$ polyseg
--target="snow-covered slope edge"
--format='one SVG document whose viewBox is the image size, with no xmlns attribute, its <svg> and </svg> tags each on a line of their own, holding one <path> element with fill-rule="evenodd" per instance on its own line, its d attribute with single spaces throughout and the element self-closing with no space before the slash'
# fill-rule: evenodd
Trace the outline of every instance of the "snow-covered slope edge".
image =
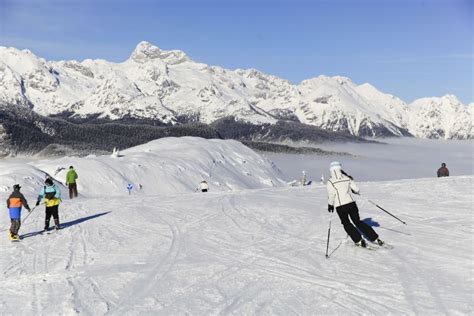
<svg viewBox="0 0 474 316">
<path fill-rule="evenodd" d="M 265 123 L 274 123 L 278 120 L 293 120 L 335 131 L 346 131 L 358 136 L 392 136 L 415 135 L 419 137 L 461 138 L 473 138 L 473 130 L 455 122 L 464 122 L 472 118 L 457 99 L 451 96 L 450 110 L 442 111 L 443 116 L 433 120 L 432 110 L 412 106 L 392 95 L 381 92 L 368 83 L 357 85 L 348 78 L 319 76 L 294 85 L 286 80 L 253 69 L 233 71 L 192 61 L 184 52 L 176 50 L 170 51 L 163 50 L 147 42 L 140 42 L 128 59 L 121 63 L 114 63 L 103 60 L 67 61 L 47 61 L 26 50 L 21 51 L 14 48 L 0 47 L 0 100 L 8 104 L 30 107 L 42 115 L 65 114 L 76 117 L 97 116 L 101 118 L 119 119 L 126 118 L 153 119 L 170 125 L 185 120 L 198 120 L 206 124 L 230 116 L 258 124 Z"/>
<path fill-rule="evenodd" d="M 157 140 L 138 146 L 121 151 L 118 157 L 107 156 L 65 157 L 54 160 L 44 160 L 30 163 L 29 174 L 16 174 L 16 178 L 2 176 L 0 180 L 0 187 L 7 191 L 15 183 L 20 183 L 27 190 L 34 190 L 41 187 L 46 173 L 51 176 L 57 181 L 64 183 L 67 170 L 72 164 L 79 172 L 78 188 L 80 193 L 86 196 L 114 196 L 127 194 L 127 184 L 134 184 L 133 194 L 167 194 L 183 192 L 194 192 L 201 181 L 205 180 L 209 183 L 211 191 L 224 191 L 261 188 L 279 186 L 284 184 L 279 171 L 273 164 L 239 142 L 232 140 L 210 140 L 194 137 L 187 137 L 175 138 L 170 137 Z M 10 168 L 21 169 L 21 164 L 15 164 Z"/>
</svg>

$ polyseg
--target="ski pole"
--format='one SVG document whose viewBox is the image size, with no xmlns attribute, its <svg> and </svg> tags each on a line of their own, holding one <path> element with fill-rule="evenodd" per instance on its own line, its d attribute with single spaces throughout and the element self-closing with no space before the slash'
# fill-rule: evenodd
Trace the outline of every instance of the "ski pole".
<svg viewBox="0 0 474 316">
<path fill-rule="evenodd" d="M 33 212 L 37 207 L 38 206 L 34 206 L 31 210 L 25 217 L 22 222 L 23 222 L 23 226 L 24 225 L 27 219 Z M 42 204 L 44 204 L 43 202 Z"/>
<path fill-rule="evenodd" d="M 377 207 L 388 214 L 404 224 L 407 225 L 406 222 L 403 221 L 383 208 L 372 201 L 370 200 L 366 200 Z"/>
<path fill-rule="evenodd" d="M 329 223 L 328 231 L 327 244 L 326 252 L 325 256 L 327 260 L 329 257 L 328 252 L 329 246 L 330 234 L 332 218 L 333 212 L 331 212 Z"/>
</svg>

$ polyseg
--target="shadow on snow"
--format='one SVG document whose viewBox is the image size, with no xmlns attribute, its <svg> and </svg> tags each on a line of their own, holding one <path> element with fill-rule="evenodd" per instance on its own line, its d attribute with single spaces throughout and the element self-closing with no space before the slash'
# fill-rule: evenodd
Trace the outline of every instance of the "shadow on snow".
<svg viewBox="0 0 474 316">
<path fill-rule="evenodd" d="M 363 222 L 371 227 L 378 227 L 382 229 L 388 230 L 394 232 L 410 236 L 411 234 L 409 233 L 394 229 L 385 227 L 380 225 L 379 223 L 375 221 L 371 218 L 366 218 L 361 221 Z"/>
<path fill-rule="evenodd" d="M 109 214 L 111 211 L 107 211 L 109 212 L 105 212 L 92 215 L 84 217 L 74 220 L 67 222 L 65 222 L 60 225 L 62 230 L 67 228 L 81 223 L 105 215 Z M 28 233 L 21 235 L 22 240 L 23 239 L 35 236 L 43 233 L 43 229 L 39 231 Z"/>
<path fill-rule="evenodd" d="M 380 224 L 372 219 L 373 218 L 366 218 L 361 221 L 363 222 L 371 227 L 380 227 Z"/>
<path fill-rule="evenodd" d="M 81 218 L 71 221 L 63 223 L 59 226 L 61 226 L 61 230 L 81 223 L 104 215 L 108 214 L 112 211 L 107 211 L 109 212 L 105 212 L 96 214 Z"/>
</svg>

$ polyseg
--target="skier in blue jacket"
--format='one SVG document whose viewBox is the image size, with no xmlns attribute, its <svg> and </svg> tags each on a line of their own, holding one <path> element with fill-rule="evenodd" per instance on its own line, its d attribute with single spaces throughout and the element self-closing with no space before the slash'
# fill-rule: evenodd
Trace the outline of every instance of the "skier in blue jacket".
<svg viewBox="0 0 474 316">
<path fill-rule="evenodd" d="M 61 193 L 60 189 L 56 186 L 51 178 L 47 178 L 45 181 L 45 185 L 39 194 L 37 199 L 36 206 L 38 206 L 44 197 L 45 203 L 44 201 L 46 207 L 45 212 L 46 212 L 45 217 L 45 222 L 44 231 L 48 231 L 51 216 L 53 217 L 55 224 L 55 228 L 56 230 L 60 229 L 60 226 L 58 212 L 59 205 L 61 202 Z"/>
</svg>

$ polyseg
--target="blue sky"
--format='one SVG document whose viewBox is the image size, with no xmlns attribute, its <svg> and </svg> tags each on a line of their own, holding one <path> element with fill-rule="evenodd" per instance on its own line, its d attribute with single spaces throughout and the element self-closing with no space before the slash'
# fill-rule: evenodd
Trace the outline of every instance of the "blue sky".
<svg viewBox="0 0 474 316">
<path fill-rule="evenodd" d="M 465 103 L 474 102 L 473 91 L 473 14 L 474 0 L 359 0 L 308 1 L 300 0 L 194 0 L 157 1 L 145 0 L 98 0 L 94 1 L 84 0 L 0 0 L 0 45 L 31 49 L 38 56 L 53 60 L 99 58 L 119 62 L 127 59 L 139 41 L 146 40 L 163 49 L 179 49 L 185 51 L 193 60 L 227 68 L 254 68 L 298 83 L 302 80 L 323 74 L 347 76 L 357 83 L 369 82 L 384 92 L 393 94 L 408 102 L 421 97 L 454 94 Z"/>
</svg>

